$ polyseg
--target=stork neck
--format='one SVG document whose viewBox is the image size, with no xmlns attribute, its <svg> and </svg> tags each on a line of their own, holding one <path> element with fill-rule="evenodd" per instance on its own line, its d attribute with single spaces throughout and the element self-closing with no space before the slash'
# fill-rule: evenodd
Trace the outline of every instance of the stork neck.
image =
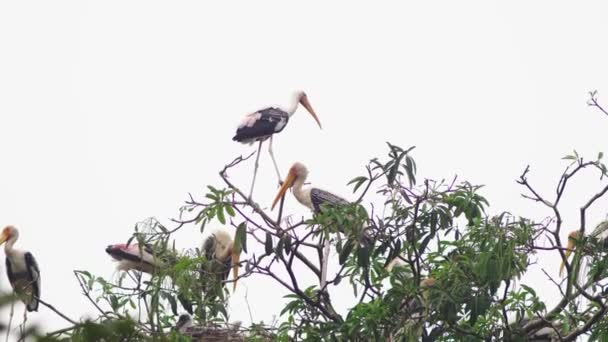
<svg viewBox="0 0 608 342">
<path fill-rule="evenodd" d="M 287 112 L 290 118 L 295 113 L 298 107 L 299 103 L 299 97 L 294 97 L 290 105 L 287 109 Z"/>
<path fill-rule="evenodd" d="M 301 176 L 296 178 L 293 184 L 292 190 L 294 195 L 299 202 L 304 205 L 308 207 L 311 207 L 309 195 L 307 199 L 306 190 L 302 188 L 306 179 L 306 176 Z"/>
<path fill-rule="evenodd" d="M 5 245 L 5 254 L 8 256 L 12 255 L 14 250 L 13 247 L 17 239 L 17 238 L 13 236 L 14 237 L 9 238 Z"/>
</svg>

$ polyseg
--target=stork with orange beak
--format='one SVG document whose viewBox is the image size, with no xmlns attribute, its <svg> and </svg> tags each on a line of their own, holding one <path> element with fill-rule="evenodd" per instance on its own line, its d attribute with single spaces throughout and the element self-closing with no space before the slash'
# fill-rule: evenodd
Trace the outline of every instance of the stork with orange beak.
<svg viewBox="0 0 608 342">
<path fill-rule="evenodd" d="M 301 163 L 297 162 L 292 165 L 285 181 L 276 196 L 271 207 L 271 211 L 275 207 L 277 203 L 285 194 L 288 188 L 292 188 L 293 193 L 299 203 L 312 210 L 315 214 L 321 212 L 323 205 L 335 206 L 348 205 L 348 201 L 327 191 L 312 187 L 302 188 L 308 175 L 308 169 Z M 321 269 L 321 277 L 320 288 L 324 288 L 326 281 L 328 260 L 330 243 L 326 239 L 323 249 L 323 263 Z"/>
<path fill-rule="evenodd" d="M 348 201 L 327 191 L 312 187 L 304 188 L 303 186 L 308 175 L 308 169 L 301 163 L 297 162 L 292 165 L 285 181 L 276 196 L 272 204 L 271 211 L 275 207 L 277 203 L 285 194 L 288 189 L 292 188 L 293 193 L 297 200 L 299 202 L 311 210 L 315 213 L 319 213 L 322 209 L 322 205 L 345 205 L 350 203 Z"/>
<path fill-rule="evenodd" d="M 0 236 L 0 245 L 6 243 L 5 247 L 6 261 L 6 270 L 9 281 L 14 291 L 21 300 L 26 306 L 27 312 L 38 311 L 40 292 L 41 288 L 40 273 L 38 265 L 34 257 L 29 251 L 25 251 L 14 249 L 13 247 L 19 236 L 18 230 L 13 226 L 6 226 L 3 230 Z"/>
<path fill-rule="evenodd" d="M 247 144 L 259 143 L 255 164 L 253 177 L 249 197 L 251 199 L 258 169 L 260 152 L 263 142 L 269 139 L 269 143 L 268 150 L 273 162 L 280 184 L 281 182 L 281 176 L 272 149 L 273 135 L 282 131 L 286 126 L 290 118 L 296 111 L 300 104 L 309 112 L 321 128 L 321 124 L 316 114 L 311 105 L 305 92 L 298 91 L 294 93 L 290 106 L 284 107 L 279 106 L 273 107 L 268 107 L 247 115 L 243 119 L 239 126 L 233 139 L 235 141 Z"/>
<path fill-rule="evenodd" d="M 608 247 L 608 220 L 602 222 L 598 224 L 594 230 L 587 237 L 602 244 L 604 248 Z M 568 238 L 565 254 L 567 260 L 574 250 L 577 243 L 581 236 L 581 230 L 574 230 L 569 233 Z M 565 265 L 563 259 L 560 268 L 560 276 L 562 276 Z M 588 263 L 592 261 L 589 259 Z"/>
</svg>

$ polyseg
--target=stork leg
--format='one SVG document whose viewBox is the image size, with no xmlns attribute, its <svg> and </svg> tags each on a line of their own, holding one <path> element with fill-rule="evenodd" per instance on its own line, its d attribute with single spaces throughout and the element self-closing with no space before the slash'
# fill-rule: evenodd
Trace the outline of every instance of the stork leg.
<svg viewBox="0 0 608 342">
<path fill-rule="evenodd" d="M 327 281 L 327 272 L 329 256 L 330 248 L 330 243 L 329 239 L 326 239 L 324 245 L 323 249 L 323 253 L 321 269 L 321 273 L 320 288 L 323 292 Z"/>
<path fill-rule="evenodd" d="M 248 198 L 251 201 L 256 178 L 259 164 L 259 160 L 262 144 L 263 140 L 260 140 L 256 158 L 253 177 L 250 192 Z"/>
<path fill-rule="evenodd" d="M 12 322 L 14 314 L 14 301 L 11 302 L 11 307 L 10 312 L 8 325 L 7 330 L 6 338 L 6 342 L 10 341 L 9 340 L 10 335 L 11 331 Z"/>
<path fill-rule="evenodd" d="M 271 134 L 269 142 L 269 146 L 268 151 L 272 159 L 278 178 L 279 185 L 283 184 L 282 183 L 282 178 L 280 174 L 278 166 L 275 159 L 272 147 L 273 137 Z"/>
</svg>

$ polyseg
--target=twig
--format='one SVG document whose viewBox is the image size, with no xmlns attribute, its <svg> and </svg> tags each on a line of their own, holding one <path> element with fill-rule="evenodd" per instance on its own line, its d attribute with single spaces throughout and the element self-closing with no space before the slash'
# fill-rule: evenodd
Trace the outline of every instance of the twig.
<svg viewBox="0 0 608 342">
<path fill-rule="evenodd" d="M 597 90 L 595 90 L 589 92 L 590 98 L 587 102 L 588 107 L 589 106 L 598 108 L 600 111 L 606 115 L 608 115 L 608 111 L 607 111 L 598 103 L 597 98 Z"/>
<path fill-rule="evenodd" d="M 40 302 L 40 303 L 44 305 L 48 308 L 53 311 L 61 317 L 70 323 L 74 325 L 75 325 L 79 324 L 73 320 L 69 318 L 65 315 L 59 311 L 52 305 L 47 303 L 41 299 L 39 298 L 36 299 Z"/>
</svg>

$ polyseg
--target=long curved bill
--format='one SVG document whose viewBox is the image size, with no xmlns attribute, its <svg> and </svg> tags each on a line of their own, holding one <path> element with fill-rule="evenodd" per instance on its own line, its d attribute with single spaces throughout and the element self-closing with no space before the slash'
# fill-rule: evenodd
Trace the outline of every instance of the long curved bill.
<svg viewBox="0 0 608 342">
<path fill-rule="evenodd" d="M 271 209 L 272 211 L 281 197 L 282 198 L 285 194 L 287 190 L 288 189 L 292 186 L 296 178 L 296 174 L 294 170 L 290 168 L 290 170 L 285 181 L 276 196 L 272 204 Z"/>
<path fill-rule="evenodd" d="M 305 95 L 301 97 L 300 102 L 307 110 L 319 125 L 320 129 L 322 129 L 322 126 L 318 118 L 309 101 L 308 100 L 307 95 Z"/>
<path fill-rule="evenodd" d="M 7 241 L 9 237 L 9 235 L 4 233 L 1 235 L 0 236 L 0 245 L 1 245 Z"/>
<path fill-rule="evenodd" d="M 237 283 L 239 272 L 240 252 L 233 252 L 232 258 L 233 268 L 233 293 L 236 289 Z"/>
<path fill-rule="evenodd" d="M 571 233 L 568 238 L 567 249 L 565 252 L 565 258 L 568 259 L 572 252 L 575 246 L 577 235 L 578 237 L 578 231 Z M 560 277 L 562 276 L 564 267 L 565 267 L 565 263 L 564 260 L 562 260 L 559 273 Z"/>
</svg>

